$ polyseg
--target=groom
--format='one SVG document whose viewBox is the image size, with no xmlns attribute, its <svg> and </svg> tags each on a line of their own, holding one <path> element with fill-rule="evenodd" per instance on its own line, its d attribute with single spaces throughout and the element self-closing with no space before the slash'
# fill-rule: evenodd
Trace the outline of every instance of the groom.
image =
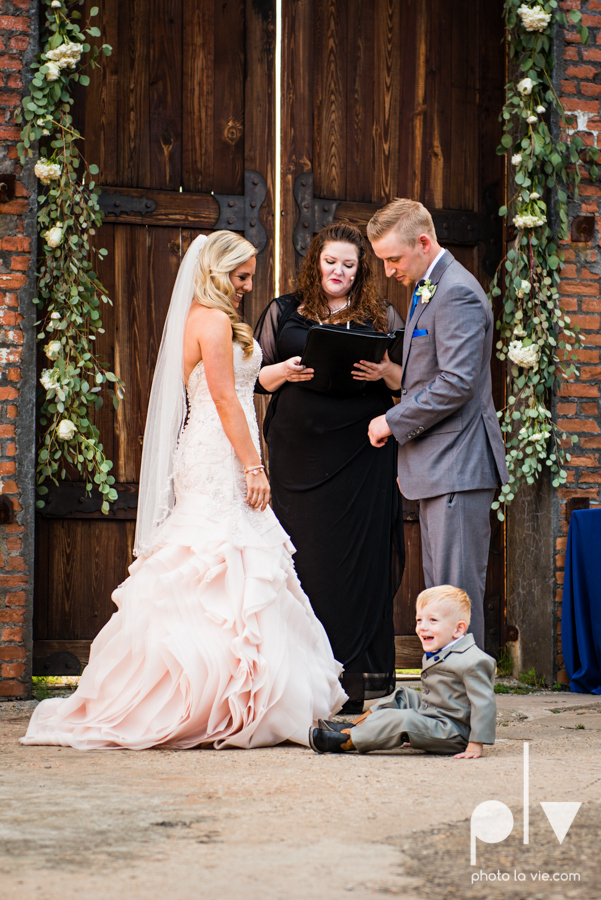
<svg viewBox="0 0 601 900">
<path fill-rule="evenodd" d="M 403 496 L 419 501 L 423 565 L 426 588 L 448 583 L 464 590 L 472 601 L 472 620 L 470 628 L 479 647 L 484 650 L 484 619 L 483 604 L 490 537 L 490 508 L 497 486 L 508 480 L 503 439 L 493 403 L 490 364 L 493 339 L 493 317 L 488 299 L 477 280 L 447 251 L 438 244 L 431 215 L 420 202 L 398 198 L 381 209 L 371 218 L 366 231 L 376 256 L 384 261 L 386 275 L 414 288 L 404 339 L 401 403 L 370 422 L 369 438 L 373 446 L 382 446 L 392 434 L 398 442 L 398 478 Z"/>
</svg>

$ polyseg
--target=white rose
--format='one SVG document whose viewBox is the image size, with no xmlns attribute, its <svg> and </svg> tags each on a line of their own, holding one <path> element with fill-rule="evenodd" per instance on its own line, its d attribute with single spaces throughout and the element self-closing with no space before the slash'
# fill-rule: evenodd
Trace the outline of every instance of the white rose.
<svg viewBox="0 0 601 900">
<path fill-rule="evenodd" d="M 61 0 L 52 0 L 51 7 L 54 8 L 60 8 L 61 6 Z"/>
<path fill-rule="evenodd" d="M 514 329 L 513 334 L 514 338 L 520 339 L 526 337 L 526 332 L 521 325 L 522 324 L 518 324 Z"/>
<path fill-rule="evenodd" d="M 550 435 L 548 432 L 537 432 L 530 435 L 529 440 L 533 442 L 543 441 L 546 442 Z"/>
<path fill-rule="evenodd" d="M 540 114 L 542 114 L 546 112 L 546 108 L 542 105 L 538 105 L 536 108 L 536 112 Z"/>
<path fill-rule="evenodd" d="M 43 369 L 40 378 L 40 382 L 46 391 L 53 390 L 57 390 L 61 387 L 60 382 L 57 378 L 57 374 L 56 370 Z"/>
<path fill-rule="evenodd" d="M 59 246 L 62 240 L 63 234 L 63 228 L 62 224 L 57 224 L 43 234 L 43 236 L 46 242 L 51 248 L 55 248 Z"/>
<path fill-rule="evenodd" d="M 522 155 L 518 153 L 519 154 L 516 154 L 512 155 L 511 160 L 512 165 L 517 166 L 522 163 Z"/>
<path fill-rule="evenodd" d="M 81 56 L 82 50 L 82 44 L 71 42 L 67 42 L 52 50 L 48 50 L 45 55 L 47 59 L 52 61 L 61 69 L 66 67 L 74 69 Z"/>
<path fill-rule="evenodd" d="M 537 116 L 533 115 L 531 115 L 527 117 L 526 121 L 530 124 L 535 124 L 538 120 Z"/>
<path fill-rule="evenodd" d="M 543 31 L 547 26 L 551 19 L 551 14 L 545 12 L 541 6 L 530 7 L 524 4 L 518 8 L 518 14 L 522 20 L 524 28 L 528 31 Z"/>
<path fill-rule="evenodd" d="M 50 341 L 44 349 L 45 354 L 48 359 L 53 360 L 57 358 L 60 354 L 62 345 L 60 341 Z"/>
<path fill-rule="evenodd" d="M 517 87 L 518 91 L 524 95 L 529 95 L 532 91 L 534 85 L 533 80 L 527 77 L 518 82 Z"/>
<path fill-rule="evenodd" d="M 49 184 L 51 181 L 59 179 L 61 174 L 61 168 L 59 164 L 49 162 L 43 157 L 41 157 L 34 167 L 35 174 L 40 181 L 45 184 Z"/>
<path fill-rule="evenodd" d="M 535 200 L 540 199 L 540 195 L 541 196 L 538 192 L 534 192 L 530 193 L 530 199 Z"/>
<path fill-rule="evenodd" d="M 514 224 L 518 229 L 539 227 L 547 221 L 545 216 L 541 214 L 537 216 L 533 215 L 525 214 L 523 215 L 516 215 L 514 218 Z"/>
<path fill-rule="evenodd" d="M 539 357 L 538 349 L 537 345 L 533 345 L 524 346 L 521 341 L 515 340 L 510 343 L 508 351 L 508 358 L 517 365 L 523 368 L 531 368 L 537 366 Z"/>
<path fill-rule="evenodd" d="M 46 75 L 45 74 L 46 80 L 53 82 L 59 79 L 60 73 L 60 67 L 54 62 L 48 62 L 44 64 L 47 68 Z"/>
<path fill-rule="evenodd" d="M 50 135 L 50 131 L 48 129 L 44 128 L 42 131 L 42 135 L 45 136 L 46 136 Z"/>
<path fill-rule="evenodd" d="M 57 436 L 62 440 L 71 440 L 77 431 L 77 427 L 72 421 L 67 419 L 63 419 L 59 424 L 57 431 Z"/>
<path fill-rule="evenodd" d="M 521 288 L 525 293 L 529 293 L 531 290 L 531 284 L 530 282 L 526 280 L 522 280 L 521 283 Z"/>
<path fill-rule="evenodd" d="M 428 288 L 424 287 L 421 292 L 420 294 L 420 298 L 423 303 L 427 303 L 431 300 L 432 296 L 431 292 Z"/>
</svg>

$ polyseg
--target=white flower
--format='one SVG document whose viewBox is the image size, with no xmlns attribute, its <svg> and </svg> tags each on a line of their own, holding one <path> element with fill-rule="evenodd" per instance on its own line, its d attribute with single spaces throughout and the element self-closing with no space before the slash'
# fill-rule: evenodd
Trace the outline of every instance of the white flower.
<svg viewBox="0 0 601 900">
<path fill-rule="evenodd" d="M 61 318 L 61 317 L 60 313 L 55 311 L 51 313 L 51 319 L 57 320 Z"/>
<path fill-rule="evenodd" d="M 533 115 L 531 115 L 527 117 L 526 121 L 530 124 L 535 124 L 538 120 L 537 116 Z"/>
<path fill-rule="evenodd" d="M 534 85 L 533 80 L 527 77 L 518 82 L 517 87 L 518 91 L 524 95 L 529 95 L 531 92 Z"/>
<path fill-rule="evenodd" d="M 427 278 L 424 282 L 416 291 L 417 295 L 421 300 L 423 304 L 427 304 L 431 300 L 435 293 L 438 285 L 432 285 L 431 279 Z"/>
<path fill-rule="evenodd" d="M 524 215 L 516 215 L 514 218 L 514 224 L 518 229 L 539 227 L 547 221 L 545 215 L 532 215 L 526 214 Z"/>
<path fill-rule="evenodd" d="M 531 290 L 531 284 L 530 282 L 526 280 L 522 280 L 521 283 L 521 288 L 525 293 L 529 293 Z"/>
<path fill-rule="evenodd" d="M 44 349 L 45 354 L 48 359 L 53 360 L 57 358 L 60 354 L 62 345 L 60 341 L 50 341 Z"/>
<path fill-rule="evenodd" d="M 52 0 L 51 7 L 54 8 L 60 8 L 61 6 L 61 0 Z"/>
<path fill-rule="evenodd" d="M 537 432 L 530 435 L 528 439 L 533 442 L 543 441 L 546 442 L 550 436 L 550 432 Z"/>
<path fill-rule="evenodd" d="M 60 68 L 58 69 L 67 68 L 74 69 L 81 56 L 82 50 L 82 44 L 74 42 L 67 42 L 54 49 L 46 51 L 45 55 L 48 60 L 50 60 Z"/>
<path fill-rule="evenodd" d="M 526 332 L 519 323 L 514 329 L 513 334 L 514 339 L 520 339 L 526 337 Z"/>
<path fill-rule="evenodd" d="M 509 344 L 508 355 L 509 359 L 517 365 L 523 368 L 529 368 L 536 367 L 538 363 L 539 354 L 537 345 L 533 345 L 524 346 L 520 340 L 514 340 Z"/>
<path fill-rule="evenodd" d="M 40 181 L 45 184 L 49 184 L 51 181 L 59 179 L 61 174 L 61 166 L 55 163 L 50 163 L 46 158 L 41 157 L 35 166 L 34 170 L 35 174 Z"/>
<path fill-rule="evenodd" d="M 535 111 L 540 114 L 542 114 L 546 112 L 546 108 L 542 105 L 538 105 Z"/>
<path fill-rule="evenodd" d="M 59 439 L 64 440 L 71 440 L 77 431 L 77 427 L 72 421 L 67 419 L 63 419 L 59 424 L 57 431 L 57 435 Z"/>
<path fill-rule="evenodd" d="M 432 295 L 429 289 L 426 288 L 425 287 L 420 296 L 423 303 L 428 303 L 431 299 Z"/>
<path fill-rule="evenodd" d="M 551 14 L 545 12 L 543 8 L 537 4 L 535 7 L 530 7 L 525 4 L 519 7 L 518 12 L 524 27 L 528 31 L 543 31 L 547 26 L 551 19 Z"/>
<path fill-rule="evenodd" d="M 522 155 L 518 153 L 519 154 L 516 154 L 512 155 L 511 160 L 512 165 L 517 166 L 522 162 Z"/>
<path fill-rule="evenodd" d="M 59 79 L 60 73 L 60 67 L 54 62 L 46 62 L 45 65 L 47 69 L 45 77 L 49 81 L 55 81 Z"/>
<path fill-rule="evenodd" d="M 42 131 L 42 135 L 45 136 L 46 136 L 50 135 L 50 131 L 48 129 L 44 128 Z"/>
<path fill-rule="evenodd" d="M 59 246 L 62 240 L 63 234 L 63 226 L 59 223 L 44 233 L 43 236 L 47 243 L 51 248 L 55 248 Z"/>
<path fill-rule="evenodd" d="M 530 198 L 531 200 L 535 200 L 540 199 L 540 195 L 541 196 L 538 192 L 533 192 L 531 193 L 530 194 Z"/>
<path fill-rule="evenodd" d="M 53 370 L 45 369 L 41 372 L 40 382 L 46 391 L 53 390 L 58 390 L 61 386 L 57 376 L 59 375 L 54 368 Z"/>
</svg>

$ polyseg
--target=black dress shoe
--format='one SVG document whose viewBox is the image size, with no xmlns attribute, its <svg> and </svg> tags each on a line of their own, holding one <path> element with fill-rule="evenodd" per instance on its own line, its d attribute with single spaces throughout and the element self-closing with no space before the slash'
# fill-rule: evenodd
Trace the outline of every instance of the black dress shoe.
<svg viewBox="0 0 601 900">
<path fill-rule="evenodd" d="M 363 713 L 364 704 L 364 700 L 347 700 L 339 712 L 339 714 L 346 715 L 357 715 Z"/>
<path fill-rule="evenodd" d="M 320 729 L 339 733 L 346 729 L 352 728 L 355 726 L 352 723 L 338 722 L 327 720 L 322 719 L 318 719 L 318 724 Z"/>
<path fill-rule="evenodd" d="M 309 743 L 313 750 L 318 753 L 341 753 L 350 751 L 343 749 L 343 745 L 349 740 L 349 735 L 319 728 L 310 728 L 309 733 Z"/>
</svg>

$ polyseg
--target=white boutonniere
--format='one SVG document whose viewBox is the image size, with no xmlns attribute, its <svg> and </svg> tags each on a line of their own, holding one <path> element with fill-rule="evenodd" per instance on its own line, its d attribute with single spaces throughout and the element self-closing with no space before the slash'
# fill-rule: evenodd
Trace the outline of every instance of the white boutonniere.
<svg viewBox="0 0 601 900">
<path fill-rule="evenodd" d="M 420 297 L 422 303 L 427 304 L 433 297 L 437 289 L 437 285 L 432 285 L 431 279 L 426 279 L 423 285 L 420 286 L 417 290 L 417 296 Z"/>
</svg>

